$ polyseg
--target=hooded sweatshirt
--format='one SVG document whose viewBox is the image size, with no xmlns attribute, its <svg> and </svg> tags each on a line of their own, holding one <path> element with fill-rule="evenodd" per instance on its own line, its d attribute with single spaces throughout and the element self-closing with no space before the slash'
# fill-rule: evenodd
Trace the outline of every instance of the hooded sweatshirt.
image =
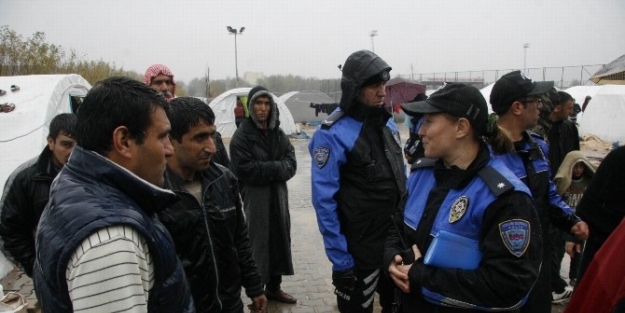
<svg viewBox="0 0 625 313">
<path fill-rule="evenodd" d="M 580 150 L 576 150 L 568 153 L 565 157 L 554 178 L 554 182 L 556 185 L 557 193 L 563 197 L 569 206 L 574 209 L 579 201 L 584 190 L 579 190 L 582 192 L 574 192 L 574 194 L 568 194 L 567 191 L 572 184 L 580 183 L 584 184 L 583 189 L 585 189 L 596 171 L 596 167 L 592 165 L 585 155 Z M 585 167 L 584 172 L 582 177 L 574 180 L 573 177 L 573 168 L 578 163 L 582 163 Z M 571 199 L 571 197 L 579 197 L 576 199 Z"/>
</svg>

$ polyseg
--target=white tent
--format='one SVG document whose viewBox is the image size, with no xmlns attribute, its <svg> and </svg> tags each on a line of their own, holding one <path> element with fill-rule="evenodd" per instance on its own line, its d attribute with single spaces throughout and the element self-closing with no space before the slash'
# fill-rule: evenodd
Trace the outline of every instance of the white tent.
<svg viewBox="0 0 625 313">
<path fill-rule="evenodd" d="M 0 88 L 8 93 L 0 98 L 0 103 L 15 103 L 15 109 L 7 113 L 0 113 L 0 190 L 2 190 L 9 175 L 22 163 L 39 155 L 46 143 L 46 138 L 48 134 L 48 126 L 53 117 L 61 113 L 72 112 L 71 97 L 84 97 L 91 86 L 81 75 L 71 74 L 67 75 L 39 75 L 17 76 L 0 76 Z M 11 92 L 11 85 L 19 86 L 20 90 L 15 92 Z"/>
<path fill-rule="evenodd" d="M 216 119 L 215 123 L 217 127 L 217 131 L 221 133 L 222 138 L 231 138 L 236 128 L 234 110 L 236 106 L 237 97 L 246 97 L 251 89 L 252 88 L 239 88 L 226 91 L 211 101 L 209 105 L 215 113 Z M 293 117 L 288 109 L 282 100 L 272 94 L 273 99 L 277 104 L 279 112 L 280 128 L 288 135 L 293 133 L 295 129 L 295 125 Z"/>
<path fill-rule="evenodd" d="M 580 135 L 595 135 L 604 140 L 614 142 L 618 141 L 621 145 L 625 144 L 625 85 L 602 85 L 590 101 L 579 124 L 579 129 Z"/>
<path fill-rule="evenodd" d="M 28 160 L 34 162 L 46 144 L 49 124 L 53 117 L 58 114 L 71 112 L 76 108 L 72 106 L 72 97 L 84 97 L 91 86 L 81 75 L 72 74 L 68 75 L 40 75 L 18 76 L 0 76 L 0 89 L 6 91 L 5 95 L 0 97 L 0 103 L 12 103 L 16 106 L 13 111 L 6 113 L 0 113 L 0 190 L 3 194 L 0 198 L 0 213 L 6 196 L 5 184 L 17 167 Z M 13 265 L 0 252 L 0 278 L 4 276 L 13 269 Z M 12 92 L 11 85 L 19 86 L 19 90 Z M 74 106 L 78 103 L 74 101 Z"/>
<path fill-rule="evenodd" d="M 581 106 L 584 102 L 586 96 L 590 96 L 594 98 L 595 94 L 603 87 L 601 86 L 576 86 L 563 90 L 568 93 L 575 99 L 575 103 L 577 103 Z M 578 124 L 582 123 L 583 117 L 583 113 L 581 112 L 577 114 L 576 120 Z M 589 104 L 592 103 L 592 99 Z"/>
<path fill-rule="evenodd" d="M 490 95 L 492 91 L 492 89 L 495 83 L 492 83 L 487 86 L 481 89 L 480 90 L 486 101 L 488 109 L 488 113 L 490 114 L 493 113 L 492 107 L 490 103 Z"/>
</svg>

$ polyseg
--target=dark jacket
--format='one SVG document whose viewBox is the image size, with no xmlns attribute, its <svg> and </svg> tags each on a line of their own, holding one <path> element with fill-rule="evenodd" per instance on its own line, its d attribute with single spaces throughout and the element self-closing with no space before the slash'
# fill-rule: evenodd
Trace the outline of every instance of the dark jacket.
<svg viewBox="0 0 625 313">
<path fill-rule="evenodd" d="M 9 187 L 2 207 L 0 229 L 0 234 L 4 242 L 4 247 L 13 257 L 28 276 L 31 278 L 35 259 L 35 234 L 40 217 L 48 201 L 50 186 L 57 173 L 51 163 L 52 152 L 46 146 L 34 164 L 31 159 L 19 167 L 16 171 L 16 175 Z"/>
<path fill-rule="evenodd" d="M 250 116 L 242 122 L 232 137 L 230 145 L 231 165 L 232 170 L 239 179 L 241 193 L 244 203 L 245 214 L 247 219 L 252 250 L 264 284 L 267 284 L 271 276 L 293 274 L 291 247 L 290 222 L 287 181 L 295 175 L 297 167 L 294 149 L 288 138 L 279 126 L 277 107 L 269 91 L 254 89 L 258 91 L 248 97 L 249 103 L 253 103 L 258 96 L 265 95 L 271 99 L 272 108 L 268 119 L 269 129 L 265 131 L 260 129 L 260 125 L 254 113 L 253 105 L 250 105 Z"/>
<path fill-rule="evenodd" d="M 250 246 L 247 228 L 238 191 L 238 183 L 236 177 L 226 168 L 211 161 L 210 167 L 200 174 L 203 192 L 201 204 L 183 188 L 184 181 L 169 168 L 166 173 L 165 187 L 174 191 L 182 200 L 159 213 L 159 218 L 169 231 L 173 238 L 176 246 L 176 251 L 184 267 L 191 289 L 197 312 L 239 312 L 244 309 L 240 298 L 241 286 L 245 286 L 247 295 L 252 298 L 263 294 L 260 276 Z"/>
<path fill-rule="evenodd" d="M 309 145 L 309 150 L 313 163 L 311 170 L 312 190 L 312 201 L 316 211 L 319 228 L 324 240 L 326 253 L 333 265 L 333 271 L 344 271 L 355 267 L 364 270 L 374 270 L 381 266 L 385 239 L 391 224 L 391 217 L 405 190 L 405 170 L 398 129 L 389 113 L 383 108 L 370 108 L 357 101 L 363 83 L 369 78 L 390 67 L 381 59 L 369 51 L 363 51 L 353 53 L 345 63 L 341 85 L 343 92 L 339 109 L 326 119 L 314 135 Z"/>
<path fill-rule="evenodd" d="M 149 295 L 148 312 L 194 312 L 193 302 L 182 266 L 175 253 L 173 240 L 166 229 L 158 220 L 155 214 L 177 200 L 174 193 L 147 183 L 107 159 L 81 147 L 76 145 L 68 162 L 61 171 L 51 188 L 50 201 L 41 217 L 37 233 L 36 247 L 37 253 L 33 276 L 38 299 L 44 312 L 60 313 L 73 311 L 66 278 L 67 264 L 81 242 L 97 230 L 116 225 L 127 225 L 138 231 L 145 239 L 154 262 L 154 284 Z"/>
<path fill-rule="evenodd" d="M 557 122 L 553 123 L 551 128 L 547 136 L 549 145 L 549 159 L 552 178 L 558 171 L 562 162 L 567 154 L 572 151 L 580 150 L 579 136 L 577 127 L 574 122 L 567 120 Z"/>
<path fill-rule="evenodd" d="M 537 278 L 541 265 L 541 240 L 540 224 L 527 187 L 501 162 L 490 158 L 488 150 L 484 146 L 477 157 L 466 170 L 444 168 L 441 161 L 422 159 L 414 163 L 408 184 L 409 198 L 396 219 L 397 227 L 392 227 L 386 243 L 385 256 L 385 269 L 393 261 L 395 254 L 403 255 L 405 249 L 416 244 L 424 257 L 432 246 L 432 240 L 439 230 L 445 230 L 477 242 L 481 256 L 479 264 L 474 269 L 444 268 L 424 264 L 423 257 L 411 266 L 409 273 L 411 293 L 402 296 L 403 312 L 435 312 L 439 313 L 464 312 L 478 312 L 482 309 L 493 309 L 498 308 L 502 311 L 514 311 L 523 303 Z M 441 257 L 463 259 L 456 250 L 451 255 Z M 433 301 L 439 304 L 431 303 L 425 299 L 426 294 Z M 440 302 L 455 306 L 450 308 Z"/>
<path fill-rule="evenodd" d="M 221 134 L 219 132 L 215 132 L 215 142 L 217 150 L 216 154 L 212 156 L 212 160 L 216 163 L 221 165 L 227 168 L 229 168 L 230 164 L 230 160 L 225 146 L 223 142 Z"/>
</svg>

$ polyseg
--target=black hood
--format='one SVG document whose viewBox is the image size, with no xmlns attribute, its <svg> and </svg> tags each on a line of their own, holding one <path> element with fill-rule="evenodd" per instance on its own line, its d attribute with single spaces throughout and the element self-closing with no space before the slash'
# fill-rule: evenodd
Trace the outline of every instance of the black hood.
<svg viewBox="0 0 625 313">
<path fill-rule="evenodd" d="M 350 109 L 357 99 L 360 90 L 362 86 L 368 79 L 385 71 L 390 71 L 392 68 L 383 60 L 374 53 L 367 50 L 361 50 L 351 54 L 347 59 L 342 69 L 342 76 L 341 83 L 342 95 L 340 103 L 340 107 L 344 112 L 349 113 Z"/>
<path fill-rule="evenodd" d="M 256 99 L 261 96 L 265 96 L 269 98 L 271 105 L 271 111 L 269 112 L 268 123 L 268 129 L 272 130 L 279 125 L 279 114 L 277 104 L 274 100 L 273 96 L 265 87 L 261 86 L 254 86 L 250 91 L 248 95 L 247 101 L 247 106 L 249 111 L 250 117 L 253 121 L 257 128 L 262 128 L 256 117 L 254 113 L 253 106 Z"/>
</svg>

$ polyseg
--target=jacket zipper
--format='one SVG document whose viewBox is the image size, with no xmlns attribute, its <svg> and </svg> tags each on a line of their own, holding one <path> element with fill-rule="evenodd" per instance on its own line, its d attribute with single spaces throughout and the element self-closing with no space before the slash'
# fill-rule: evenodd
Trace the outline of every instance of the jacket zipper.
<svg viewBox="0 0 625 313">
<path fill-rule="evenodd" d="M 219 288 L 220 284 L 219 275 L 219 271 L 216 259 L 216 255 L 213 246 L 212 238 L 210 234 L 209 223 L 204 203 L 202 201 L 199 203 L 202 210 L 202 214 L 204 219 L 204 222 L 211 250 L 212 259 L 214 266 L 216 278 L 216 288 L 215 295 L 221 310 L 223 310 L 223 304 L 219 296 Z M 209 182 L 202 194 L 202 200 L 203 200 L 208 189 L 214 182 Z M 221 178 L 221 176 L 214 180 L 215 181 Z"/>
</svg>

